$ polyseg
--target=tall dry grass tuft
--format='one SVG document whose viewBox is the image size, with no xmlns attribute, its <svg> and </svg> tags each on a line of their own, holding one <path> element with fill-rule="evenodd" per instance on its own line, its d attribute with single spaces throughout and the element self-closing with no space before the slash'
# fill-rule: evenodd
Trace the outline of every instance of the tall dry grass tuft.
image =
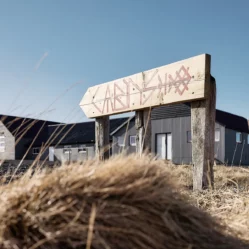
<svg viewBox="0 0 249 249">
<path fill-rule="evenodd" d="M 172 181 L 171 166 L 169 168 L 163 162 L 157 161 L 145 156 L 140 157 L 133 155 L 128 157 L 118 156 L 104 162 L 94 160 L 79 164 L 64 165 L 49 172 L 43 171 L 27 178 L 23 177 L 8 185 L 0 186 L 0 238 L 1 248 L 27 248 L 31 249 L 40 248 L 95 248 L 113 248 L 117 249 L 138 248 L 174 249 L 183 248 L 203 249 L 234 248 L 249 248 L 247 243 L 237 239 L 231 235 L 232 232 L 205 212 L 189 203 L 189 199 L 183 194 L 179 193 L 178 188 Z"/>
</svg>

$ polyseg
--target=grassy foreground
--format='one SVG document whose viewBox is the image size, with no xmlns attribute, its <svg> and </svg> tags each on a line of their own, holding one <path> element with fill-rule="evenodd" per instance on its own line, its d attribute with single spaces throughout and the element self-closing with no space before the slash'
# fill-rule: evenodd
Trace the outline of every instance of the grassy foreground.
<svg viewBox="0 0 249 249">
<path fill-rule="evenodd" d="M 215 191 L 204 191 L 198 194 L 191 191 L 192 185 L 192 166 L 177 166 L 168 164 L 166 165 L 178 187 L 178 191 L 183 192 L 189 196 L 192 203 L 199 208 L 205 210 L 214 217 L 220 219 L 221 222 L 232 229 L 236 236 L 240 237 L 246 240 L 249 240 L 249 173 L 249 168 L 243 167 L 214 166 L 215 182 Z"/>
<path fill-rule="evenodd" d="M 9 249 L 19 248 L 28 249 L 43 248 L 58 249 L 85 248 L 90 249 L 111 248 L 116 249 L 139 248 L 176 249 L 180 248 L 193 249 L 232 249 L 249 248 L 249 232 L 248 177 L 249 173 L 247 169 L 232 167 L 215 166 L 215 190 L 198 193 L 191 192 L 192 179 L 191 166 L 176 166 L 157 161 L 145 156 L 139 158 L 133 155 L 128 157 L 119 156 L 105 162 L 89 161 L 83 164 L 66 165 L 52 170 L 37 172 L 32 176 L 28 172 L 18 180 L 0 187 L 0 248 Z"/>
</svg>

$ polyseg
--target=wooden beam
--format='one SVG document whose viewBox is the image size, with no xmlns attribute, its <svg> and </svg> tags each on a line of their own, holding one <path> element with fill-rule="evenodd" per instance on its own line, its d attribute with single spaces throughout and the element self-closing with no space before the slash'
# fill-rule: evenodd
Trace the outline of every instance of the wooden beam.
<svg viewBox="0 0 249 249">
<path fill-rule="evenodd" d="M 192 150 L 193 172 L 193 189 L 199 191 L 209 187 L 213 187 L 214 178 L 213 173 L 214 156 L 215 126 L 216 100 L 216 83 L 213 77 L 211 81 L 210 70 L 210 57 L 207 57 L 207 69 L 206 73 L 210 75 L 207 78 L 207 82 L 205 83 L 206 99 L 199 101 L 195 101 L 191 103 L 191 119 L 192 141 Z"/>
<path fill-rule="evenodd" d="M 96 118 L 95 125 L 95 150 L 96 158 L 100 160 L 104 160 L 109 158 L 110 152 L 110 141 L 109 136 L 110 132 L 109 123 L 109 116 L 106 116 L 102 117 Z"/>
<path fill-rule="evenodd" d="M 135 117 L 136 135 L 136 152 L 141 156 L 143 152 L 150 153 L 151 151 L 151 110 L 152 109 L 148 108 L 147 109 L 136 111 Z"/>
<path fill-rule="evenodd" d="M 142 147 L 142 141 L 144 133 L 143 118 L 143 111 L 136 111 L 135 114 L 135 118 L 136 134 L 136 152 L 140 155 L 141 155 L 143 150 Z"/>
</svg>

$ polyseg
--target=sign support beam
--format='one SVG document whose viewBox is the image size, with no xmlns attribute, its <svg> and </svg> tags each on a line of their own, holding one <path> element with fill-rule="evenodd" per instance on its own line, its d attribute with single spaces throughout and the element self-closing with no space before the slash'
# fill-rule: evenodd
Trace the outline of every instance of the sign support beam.
<svg viewBox="0 0 249 249">
<path fill-rule="evenodd" d="M 147 108 L 143 110 L 136 111 L 135 117 L 135 121 L 136 131 L 137 132 L 136 137 L 136 152 L 141 156 L 144 152 L 149 153 L 151 152 L 151 109 L 149 108 Z"/>
<path fill-rule="evenodd" d="M 95 148 L 96 158 L 100 160 L 104 160 L 109 158 L 110 152 L 110 141 L 109 136 L 110 133 L 109 116 L 103 116 L 105 117 L 100 117 L 96 118 L 95 125 Z"/>
<path fill-rule="evenodd" d="M 192 151 L 193 173 L 193 189 L 199 191 L 203 189 L 209 188 L 213 188 L 214 180 L 213 168 L 214 162 L 214 155 L 215 133 L 215 125 L 216 103 L 216 83 L 209 73 L 205 86 L 206 99 L 198 101 L 193 101 L 191 104 L 191 119 L 192 141 Z M 207 68 L 209 71 L 210 65 L 210 56 L 207 60 Z"/>
</svg>

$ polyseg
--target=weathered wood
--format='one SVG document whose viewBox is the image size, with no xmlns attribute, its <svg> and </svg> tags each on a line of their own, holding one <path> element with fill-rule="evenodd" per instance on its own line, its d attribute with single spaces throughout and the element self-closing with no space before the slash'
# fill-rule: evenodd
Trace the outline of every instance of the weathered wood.
<svg viewBox="0 0 249 249">
<path fill-rule="evenodd" d="M 110 132 L 109 123 L 109 116 L 103 116 L 105 117 L 96 118 L 95 125 L 95 150 L 97 159 L 102 160 L 108 159 L 110 154 L 110 145 L 109 136 Z"/>
<path fill-rule="evenodd" d="M 136 135 L 136 152 L 141 155 L 142 151 L 142 140 L 144 132 L 143 127 L 144 129 L 143 124 L 143 111 L 139 110 L 141 111 L 136 111 L 135 114 L 135 119 Z"/>
<path fill-rule="evenodd" d="M 147 109 L 136 111 L 135 117 L 135 121 L 136 131 L 137 132 L 136 137 L 136 151 L 140 156 L 144 152 L 150 153 L 151 151 L 151 111 L 148 107 Z"/>
<path fill-rule="evenodd" d="M 207 55 L 203 54 L 192 58 L 143 72 L 89 88 L 81 101 L 80 105 L 86 116 L 90 118 L 121 113 L 148 108 L 171 103 L 176 103 L 204 99 L 205 95 L 205 84 L 207 75 L 205 73 Z"/>
<path fill-rule="evenodd" d="M 144 146 L 144 150 L 149 153 L 151 152 L 151 108 L 148 108 L 143 111 L 143 115 L 144 129 L 145 129 L 144 133 L 143 142 Z"/>
<path fill-rule="evenodd" d="M 192 150 L 193 172 L 193 190 L 201 190 L 209 187 L 213 187 L 214 178 L 213 174 L 214 154 L 215 132 L 215 124 L 216 102 L 216 84 L 214 79 L 211 80 L 210 71 L 210 57 L 207 57 L 206 77 L 207 81 L 205 85 L 206 89 L 206 99 L 201 101 L 195 101 L 191 103 L 191 119 L 192 141 Z"/>
</svg>

